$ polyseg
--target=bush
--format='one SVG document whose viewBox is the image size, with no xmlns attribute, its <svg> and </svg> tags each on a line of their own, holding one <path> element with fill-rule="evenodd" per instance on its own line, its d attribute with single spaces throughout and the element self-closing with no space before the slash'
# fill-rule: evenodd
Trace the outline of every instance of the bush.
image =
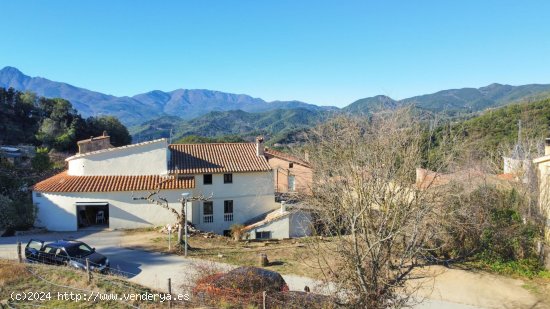
<svg viewBox="0 0 550 309">
<path fill-rule="evenodd" d="M 0 228 L 5 229 L 27 229 L 33 226 L 36 215 L 36 209 L 29 197 L 23 196 L 18 196 L 15 200 L 3 195 L 0 195 Z"/>
<path fill-rule="evenodd" d="M 243 230 L 245 226 L 241 224 L 233 224 L 230 228 L 231 232 L 231 236 L 236 240 L 241 240 L 243 236 Z"/>
<path fill-rule="evenodd" d="M 478 265 L 500 273 L 514 273 L 530 276 L 538 271 L 541 267 L 535 243 L 541 236 L 541 228 L 534 222 L 523 218 L 522 214 L 528 206 L 528 201 L 515 189 L 505 189 L 485 184 L 472 191 L 461 191 L 461 194 L 453 195 L 447 207 L 442 226 L 443 230 L 440 249 L 435 255 L 450 259 L 472 258 Z"/>
<path fill-rule="evenodd" d="M 49 157 L 48 153 L 48 149 L 44 147 L 38 147 L 37 150 L 36 155 L 31 160 L 31 164 L 33 168 L 34 169 L 39 172 L 43 172 L 50 169 L 53 165 Z"/>
</svg>

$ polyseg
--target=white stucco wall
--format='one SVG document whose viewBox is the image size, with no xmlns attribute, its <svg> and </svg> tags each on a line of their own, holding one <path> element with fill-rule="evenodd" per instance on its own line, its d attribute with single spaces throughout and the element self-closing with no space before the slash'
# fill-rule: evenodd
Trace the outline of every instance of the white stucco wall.
<svg viewBox="0 0 550 309">
<path fill-rule="evenodd" d="M 212 185 L 203 185 L 203 174 L 195 174 L 196 192 L 208 196 L 213 193 L 213 200 L 214 218 L 212 223 L 205 223 L 203 215 L 203 202 L 194 203 L 193 206 L 188 208 L 192 223 L 202 230 L 222 234 L 224 230 L 229 230 L 232 224 L 241 224 L 255 217 L 279 207 L 279 204 L 275 202 L 274 195 L 273 175 L 269 172 L 256 172 L 252 173 L 233 173 L 233 183 L 229 184 L 223 184 L 223 174 L 213 174 Z M 224 221 L 224 200 L 233 200 L 233 221 Z"/>
<path fill-rule="evenodd" d="M 290 216 L 287 216 L 280 219 L 250 230 L 249 232 L 249 239 L 256 239 L 256 232 L 261 232 L 265 231 L 267 232 L 271 232 L 271 239 L 278 239 L 289 238 L 290 224 Z"/>
<path fill-rule="evenodd" d="M 52 231 L 74 231 L 78 228 L 77 224 L 76 205 L 77 202 L 105 202 L 109 204 L 109 229 L 124 229 L 144 227 L 164 225 L 168 223 L 173 223 L 177 220 L 173 213 L 157 205 L 153 205 L 143 200 L 132 200 L 132 192 L 85 193 L 41 193 L 39 198 L 35 191 L 33 194 L 33 202 L 37 205 L 38 211 L 37 218 L 35 225 L 40 227 L 44 227 Z M 175 201 L 169 205 L 178 210 L 182 208 L 178 200 L 183 190 L 164 190 L 163 195 L 170 201 Z M 148 192 L 134 192 L 134 196 L 145 196 Z"/>
<path fill-rule="evenodd" d="M 223 174 L 213 174 L 213 185 L 203 185 L 203 174 L 195 175 L 197 188 L 190 190 L 161 190 L 161 195 L 169 201 L 171 206 L 179 211 L 181 207 L 180 201 L 182 192 L 189 192 L 191 196 L 203 195 L 208 197 L 213 192 L 214 221 L 210 223 L 204 223 L 202 202 L 189 203 L 187 209 L 189 220 L 201 230 L 210 231 L 221 234 L 235 223 L 242 223 L 280 206 L 274 199 L 273 178 L 269 172 L 261 172 L 257 173 L 233 173 L 233 184 L 223 184 Z M 162 225 L 175 222 L 175 216 L 171 212 L 156 205 L 152 205 L 143 200 L 139 201 L 132 200 L 132 192 L 69 193 L 41 193 L 41 197 L 37 197 L 34 191 L 33 200 L 38 207 L 38 217 L 35 225 L 45 227 L 49 230 L 56 231 L 77 231 L 76 202 L 105 202 L 109 204 L 109 228 L 114 229 L 133 228 Z M 224 221 L 224 200 L 233 200 L 233 221 Z M 148 192 L 134 192 L 134 196 L 145 196 Z"/>
<path fill-rule="evenodd" d="M 120 147 L 116 149 L 81 155 L 76 155 L 67 159 L 69 167 L 68 174 L 75 176 L 114 175 L 160 175 L 167 174 L 168 160 L 168 147 L 166 139 L 150 142 L 128 147 Z"/>
<path fill-rule="evenodd" d="M 311 235 L 311 217 L 308 213 L 300 211 L 294 212 L 286 216 L 259 227 L 252 229 L 248 232 L 249 239 L 256 239 L 256 232 L 271 232 L 271 239 L 282 239 L 287 238 L 302 237 Z"/>
</svg>

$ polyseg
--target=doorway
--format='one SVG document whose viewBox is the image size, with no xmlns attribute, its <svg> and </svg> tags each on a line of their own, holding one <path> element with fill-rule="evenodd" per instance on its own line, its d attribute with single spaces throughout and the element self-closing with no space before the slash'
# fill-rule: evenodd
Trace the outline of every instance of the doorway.
<svg viewBox="0 0 550 309">
<path fill-rule="evenodd" d="M 77 221 L 79 229 L 86 228 L 99 228 L 101 229 L 109 227 L 109 204 L 107 203 L 87 202 L 89 203 L 81 202 L 76 202 L 77 214 Z"/>
</svg>

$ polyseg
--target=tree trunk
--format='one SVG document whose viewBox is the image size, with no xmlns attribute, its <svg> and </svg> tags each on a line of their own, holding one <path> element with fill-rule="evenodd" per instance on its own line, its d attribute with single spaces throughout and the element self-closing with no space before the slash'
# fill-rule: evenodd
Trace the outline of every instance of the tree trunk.
<svg viewBox="0 0 550 309">
<path fill-rule="evenodd" d="M 179 244 L 183 244 L 183 233 L 184 229 L 182 225 L 184 224 L 181 222 L 180 222 L 178 230 L 178 242 Z"/>
</svg>

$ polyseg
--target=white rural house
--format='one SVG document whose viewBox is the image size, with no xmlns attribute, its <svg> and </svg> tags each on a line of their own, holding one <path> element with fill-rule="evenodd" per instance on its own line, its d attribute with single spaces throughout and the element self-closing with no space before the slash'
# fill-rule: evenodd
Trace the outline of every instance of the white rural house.
<svg viewBox="0 0 550 309">
<path fill-rule="evenodd" d="M 79 142 L 79 153 L 66 159 L 69 169 L 37 184 L 33 187 L 33 200 L 38 208 L 37 226 L 41 226 L 53 231 L 72 231 L 91 225 L 101 225 L 112 229 L 146 227 L 173 223 L 176 219 L 170 211 L 133 197 L 144 197 L 161 185 L 160 196 L 165 197 L 173 208 L 181 210 L 181 194 L 187 192 L 192 196 L 201 195 L 213 195 L 212 200 L 188 202 L 186 207 L 189 221 L 202 230 L 221 234 L 228 231 L 233 224 L 242 223 L 280 207 L 275 201 L 273 178 L 270 167 L 263 153 L 263 140 L 256 143 L 194 144 L 168 145 L 166 139 L 157 140 L 120 147 L 111 147 L 108 135 Z"/>
<path fill-rule="evenodd" d="M 33 200 L 38 208 L 36 225 L 55 231 L 74 231 L 82 227 L 97 225 L 112 229 L 135 228 L 162 225 L 175 222 L 175 217 L 170 211 L 133 197 L 143 197 L 160 187 L 160 196 L 165 197 L 173 209 L 181 210 L 181 194 L 187 192 L 192 196 L 201 195 L 213 195 L 212 201 L 196 201 L 187 203 L 187 216 L 189 221 L 201 230 L 220 234 L 227 233 L 231 225 L 248 223 L 252 219 L 280 208 L 275 199 L 272 169 L 264 155 L 263 140 L 259 139 L 257 143 L 197 144 L 168 144 L 165 138 L 121 147 L 111 147 L 108 136 L 103 136 L 79 142 L 79 153 L 66 159 L 68 163 L 68 170 L 36 184 L 33 189 Z M 280 237 L 289 237 L 288 232 Z"/>
</svg>

